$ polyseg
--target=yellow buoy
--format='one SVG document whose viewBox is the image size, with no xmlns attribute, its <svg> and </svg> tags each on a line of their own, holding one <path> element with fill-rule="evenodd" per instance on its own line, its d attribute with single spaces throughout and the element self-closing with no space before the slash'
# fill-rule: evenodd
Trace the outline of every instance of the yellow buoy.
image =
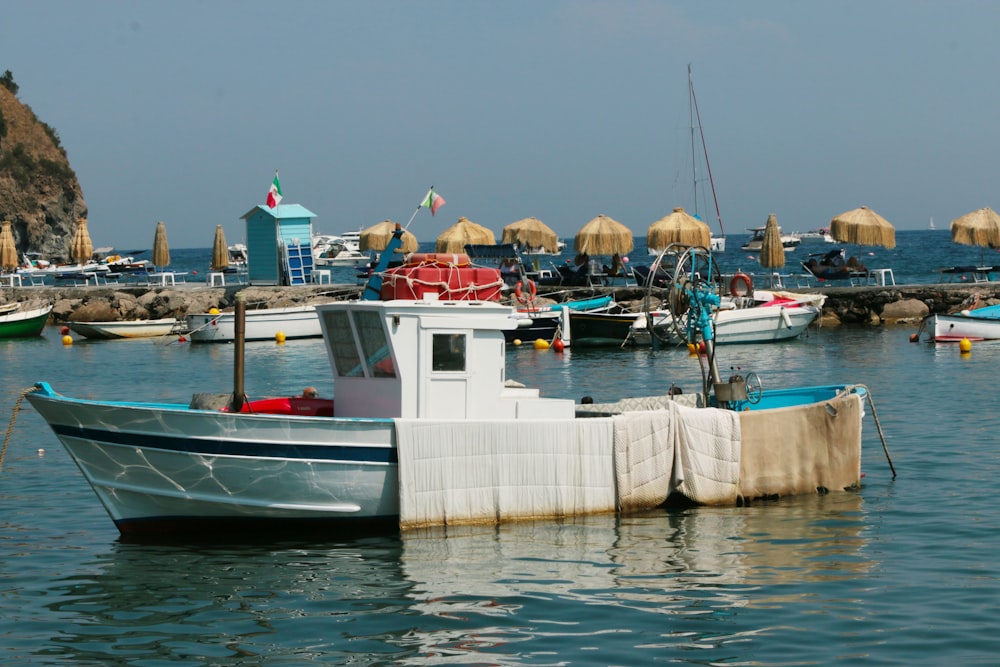
<svg viewBox="0 0 1000 667">
<path fill-rule="evenodd" d="M 215 307 L 211 307 L 208 312 L 211 315 L 217 315 L 220 313 L 219 309 Z"/>
<path fill-rule="evenodd" d="M 286 339 L 286 335 L 283 331 L 280 331 L 276 332 L 275 337 L 276 342 L 280 344 L 284 343 Z"/>
<path fill-rule="evenodd" d="M 972 342 L 967 338 L 963 338 L 959 344 L 959 348 L 961 353 L 967 353 L 971 352 Z"/>
<path fill-rule="evenodd" d="M 523 342 L 519 339 L 514 339 L 513 341 L 513 345 L 516 346 L 520 346 L 522 343 Z"/>
<path fill-rule="evenodd" d="M 71 346 L 73 343 L 73 338 L 69 335 L 64 335 L 62 338 L 62 342 L 64 346 Z"/>
<path fill-rule="evenodd" d="M 549 343 L 544 339 L 539 338 L 534 341 L 534 348 L 538 350 L 545 350 L 550 347 Z"/>
</svg>

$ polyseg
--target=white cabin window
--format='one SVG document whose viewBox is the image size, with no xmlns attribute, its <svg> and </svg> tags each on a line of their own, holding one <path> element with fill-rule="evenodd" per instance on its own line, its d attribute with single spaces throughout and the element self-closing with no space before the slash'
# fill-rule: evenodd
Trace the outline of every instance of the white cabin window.
<svg viewBox="0 0 1000 667">
<path fill-rule="evenodd" d="M 360 377 L 364 375 L 364 371 L 351 325 L 346 311 L 334 311 L 329 314 L 330 324 L 328 328 L 329 334 L 329 347 L 332 352 L 338 376 L 351 377 Z"/>
<path fill-rule="evenodd" d="M 364 355 L 369 377 L 396 377 L 396 369 L 392 357 L 383 325 L 383 320 L 380 314 L 376 312 L 355 312 L 354 317 L 358 335 Z"/>
<path fill-rule="evenodd" d="M 453 333 L 449 334 L 433 334 L 432 371 L 442 371 L 461 372 L 466 370 L 466 334 Z"/>
</svg>

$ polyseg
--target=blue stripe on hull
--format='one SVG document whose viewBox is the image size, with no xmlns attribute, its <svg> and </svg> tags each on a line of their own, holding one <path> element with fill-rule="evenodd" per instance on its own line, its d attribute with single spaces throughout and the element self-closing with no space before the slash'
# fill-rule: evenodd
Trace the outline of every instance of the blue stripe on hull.
<svg viewBox="0 0 1000 667">
<path fill-rule="evenodd" d="M 146 433 L 139 434 L 117 431 L 111 431 L 61 424 L 51 424 L 52 428 L 57 435 L 105 443 L 138 447 L 146 447 L 169 451 L 210 455 L 244 456 L 248 457 L 282 459 L 312 459 L 379 464 L 398 464 L 397 450 L 393 447 L 300 444 L 288 443 L 225 441 Z"/>
</svg>

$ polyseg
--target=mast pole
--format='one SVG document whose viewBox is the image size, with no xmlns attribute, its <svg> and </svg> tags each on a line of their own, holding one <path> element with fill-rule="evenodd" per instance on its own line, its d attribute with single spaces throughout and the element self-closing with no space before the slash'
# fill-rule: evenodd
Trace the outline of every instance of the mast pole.
<svg viewBox="0 0 1000 667">
<path fill-rule="evenodd" d="M 694 200 L 694 217 L 699 217 L 698 189 L 697 185 L 698 181 L 697 170 L 697 154 L 695 148 L 695 131 L 694 108 L 693 100 L 694 92 L 691 71 L 691 65 L 688 63 L 689 97 L 689 118 L 691 149 L 692 163 L 692 177 Z"/>
<path fill-rule="evenodd" d="M 693 109 L 697 123 L 706 162 L 706 168 L 713 197 L 717 218 L 722 236 L 725 237 L 725 233 L 719 208 L 713 179 L 702 125 L 696 97 L 690 72 L 690 65 L 688 65 L 690 98 L 693 104 Z"/>
</svg>

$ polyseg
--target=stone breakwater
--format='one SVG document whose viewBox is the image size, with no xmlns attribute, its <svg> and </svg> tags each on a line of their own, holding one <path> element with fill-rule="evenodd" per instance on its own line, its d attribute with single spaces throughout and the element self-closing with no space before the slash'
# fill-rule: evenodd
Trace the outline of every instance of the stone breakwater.
<svg viewBox="0 0 1000 667">
<path fill-rule="evenodd" d="M 354 285 L 336 285 L 281 287 L 238 286 L 216 287 L 188 285 L 174 287 L 33 287 L 0 289 L 0 304 L 15 301 L 47 302 L 54 306 L 50 322 L 57 324 L 70 321 L 112 321 L 174 317 L 182 318 L 188 313 L 206 312 L 213 307 L 226 311 L 234 306 L 236 294 L 242 291 L 250 308 L 279 307 L 322 303 L 334 300 L 359 298 L 362 288 Z M 836 287 L 788 290 L 801 293 L 821 293 L 826 295 L 822 324 L 826 326 L 841 324 L 889 325 L 896 324 L 918 324 L 926 315 L 957 312 L 977 296 L 981 305 L 1000 303 L 1000 282 L 994 283 L 898 285 L 894 286 Z M 539 303 L 550 303 L 611 293 L 617 301 L 641 310 L 647 293 L 643 288 L 602 287 L 569 289 L 543 286 L 539 288 Z M 665 290 L 653 289 L 651 295 L 658 299 L 665 297 Z"/>
</svg>

